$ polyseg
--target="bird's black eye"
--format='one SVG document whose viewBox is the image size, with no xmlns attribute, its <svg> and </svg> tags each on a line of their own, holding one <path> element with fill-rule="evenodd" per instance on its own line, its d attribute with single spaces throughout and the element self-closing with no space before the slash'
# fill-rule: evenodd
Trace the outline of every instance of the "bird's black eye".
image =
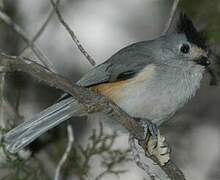
<svg viewBox="0 0 220 180">
<path fill-rule="evenodd" d="M 185 54 L 188 54 L 190 51 L 190 46 L 187 44 L 182 44 L 180 48 L 180 51 Z"/>
</svg>

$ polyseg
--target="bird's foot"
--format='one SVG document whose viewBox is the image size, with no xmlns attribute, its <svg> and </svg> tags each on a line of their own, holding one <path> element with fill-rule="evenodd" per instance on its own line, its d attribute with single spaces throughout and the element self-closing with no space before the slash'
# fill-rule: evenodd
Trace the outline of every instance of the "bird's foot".
<svg viewBox="0 0 220 180">
<path fill-rule="evenodd" d="M 155 156 L 162 166 L 166 164 L 170 159 L 170 149 L 166 141 L 164 136 L 161 136 L 160 132 L 156 124 L 153 123 L 149 120 L 143 119 L 139 119 L 138 118 L 139 122 L 144 129 L 144 137 L 141 139 L 139 139 L 139 144 L 143 147 L 145 147 L 147 151 L 150 156 L 152 155 Z"/>
<path fill-rule="evenodd" d="M 162 166 L 166 164 L 170 159 L 170 148 L 166 141 L 164 136 L 161 136 L 159 131 L 158 129 L 157 135 L 157 139 L 153 138 L 154 137 L 149 137 L 149 139 L 148 139 L 146 147 L 149 154 L 155 156 Z"/>
<path fill-rule="evenodd" d="M 158 128 L 157 125 L 150 121 L 151 120 L 145 119 L 137 119 L 137 120 L 144 129 L 144 135 L 142 139 L 145 141 L 151 136 L 156 139 L 157 137 Z"/>
</svg>

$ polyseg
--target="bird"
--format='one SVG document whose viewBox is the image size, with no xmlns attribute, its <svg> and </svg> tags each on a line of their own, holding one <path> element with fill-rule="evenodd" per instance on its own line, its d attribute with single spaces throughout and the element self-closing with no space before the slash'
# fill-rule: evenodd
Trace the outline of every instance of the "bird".
<svg viewBox="0 0 220 180">
<path fill-rule="evenodd" d="M 157 129 L 159 125 L 168 120 L 193 97 L 200 86 L 201 81 L 206 68 L 210 64 L 209 49 L 205 40 L 197 30 L 192 21 L 185 13 L 180 13 L 177 21 L 172 31 L 155 39 L 144 41 L 134 43 L 123 48 L 110 57 L 110 58 L 101 64 L 95 67 L 83 76 L 77 83 L 80 86 L 91 89 L 93 91 L 107 97 L 120 107 L 145 128 L 145 130 L 153 136 L 157 136 Z M 77 115 L 79 107 L 79 103 L 71 95 L 65 94 L 56 103 L 39 113 L 28 119 L 24 122 L 8 132 L 4 136 L 5 145 L 7 150 L 12 153 L 16 153 L 29 144 L 45 132 L 70 118 Z"/>
</svg>

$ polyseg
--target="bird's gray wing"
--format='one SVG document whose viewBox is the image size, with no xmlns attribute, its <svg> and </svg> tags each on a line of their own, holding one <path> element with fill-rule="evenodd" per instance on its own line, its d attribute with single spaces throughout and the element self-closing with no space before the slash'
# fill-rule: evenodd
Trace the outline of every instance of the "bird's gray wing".
<svg viewBox="0 0 220 180">
<path fill-rule="evenodd" d="M 101 64 L 94 68 L 83 76 L 77 83 L 78 85 L 82 86 L 87 87 L 107 82 L 113 82 L 121 80 L 125 80 L 133 77 L 144 68 L 148 65 L 152 63 L 152 59 L 149 54 L 146 54 L 146 46 L 147 42 L 139 42 L 122 49 L 105 62 Z"/>
</svg>

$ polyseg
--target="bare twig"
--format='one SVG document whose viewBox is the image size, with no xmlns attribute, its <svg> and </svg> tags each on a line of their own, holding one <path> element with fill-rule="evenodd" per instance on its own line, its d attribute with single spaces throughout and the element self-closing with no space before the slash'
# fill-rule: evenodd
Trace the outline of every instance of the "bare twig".
<svg viewBox="0 0 220 180">
<path fill-rule="evenodd" d="M 131 134 L 129 137 L 129 142 L 131 149 L 134 160 L 136 162 L 137 166 L 144 170 L 153 180 L 155 179 L 164 180 L 170 180 L 170 179 L 166 173 L 161 169 L 161 167 L 145 155 L 145 152 L 140 147 L 135 139 Z"/>
<path fill-rule="evenodd" d="M 78 48 L 81 52 L 87 59 L 91 65 L 94 65 L 92 66 L 96 65 L 96 64 L 95 60 L 91 57 L 83 47 L 77 37 L 74 32 L 64 20 L 57 6 L 54 1 L 55 0 L 50 0 L 56 13 L 58 18 L 62 25 L 63 25 L 70 35 L 73 41 L 74 41 Z"/>
<path fill-rule="evenodd" d="M 48 25 L 50 21 L 53 16 L 55 11 L 54 12 L 54 8 L 52 8 L 52 9 L 45 21 L 40 28 L 31 41 L 32 43 L 31 42 L 32 46 L 34 42 L 41 36 Z M 24 48 L 21 52 L 19 56 L 24 56 L 24 54 L 26 54 L 30 46 L 28 46 Z M 57 0 L 56 3 L 57 4 L 59 4 L 60 0 Z"/>
<path fill-rule="evenodd" d="M 44 65 L 51 70 L 51 71 L 56 72 L 56 71 L 53 65 L 50 61 L 41 51 L 34 43 L 34 42 L 42 33 L 48 24 L 50 20 L 53 15 L 54 11 L 54 9 L 52 9 L 52 10 L 45 22 L 40 29 L 33 39 L 31 41 L 30 39 L 25 31 L 11 20 L 12 19 L 8 16 L 2 11 L 0 11 L 0 17 L 2 21 L 12 28 L 12 30 L 16 32 L 28 45 L 36 55 L 43 64 Z M 70 153 L 73 143 L 74 139 L 73 132 L 71 125 L 69 125 L 67 126 L 68 138 L 68 142 L 66 150 L 61 159 L 56 169 L 55 178 L 56 179 L 58 180 L 60 175 L 60 171 L 62 166 L 65 162 L 67 158 Z M 3 114 L 4 116 L 3 103 L 4 99 L 3 98 L 4 81 L 5 73 L 1 73 L 0 86 L 0 117 L 1 127 L 5 128 L 5 124 Z M 57 0 L 56 3 L 57 5 L 59 2 L 59 0 Z"/>
<path fill-rule="evenodd" d="M 171 9 L 167 23 L 165 25 L 164 32 L 163 30 L 162 35 L 165 35 L 167 32 L 171 24 L 173 19 L 178 5 L 180 0 L 173 0 L 173 2 L 172 9 Z"/>
<path fill-rule="evenodd" d="M 40 60 L 42 63 L 44 65 L 51 70 L 51 71 L 56 72 L 56 71 L 53 65 L 50 61 L 41 51 L 34 43 L 34 40 L 39 37 L 47 25 L 49 21 L 52 16 L 52 12 L 40 30 L 36 35 L 34 39 L 32 40 L 31 41 L 27 34 L 26 32 L 25 32 L 16 24 L 4 13 L 1 10 L 0 12 L 0 17 L 3 22 L 4 22 L 14 30 L 28 45 Z M 71 150 L 73 142 L 73 133 L 72 129 L 70 125 L 69 124 L 67 128 L 68 132 L 68 143 L 67 148 L 61 159 L 61 160 L 58 165 L 56 171 L 56 173 L 55 180 L 57 176 L 58 179 L 59 177 L 60 171 L 63 164 L 66 160 Z M 3 89 L 3 85 L 4 79 L 3 77 L 1 80 L 1 93 Z M 3 112 L 4 111 L 0 112 L 1 116 L 3 116 Z M 1 121 L 3 124 L 3 117 L 1 117 L 2 121 Z M 2 124 L 1 127 L 6 126 Z M 56 3 L 57 3 L 60 1 L 58 0 Z M 1 109 L 4 107 L 2 106 L 0 107 L 2 107 Z M 1 76 L 4 77 L 4 76 L 5 75 Z M 4 74 L 6 73 L 1 73 Z"/>
<path fill-rule="evenodd" d="M 1 10 L 0 11 L 0 19 L 7 25 L 23 39 L 31 48 L 34 53 L 45 66 L 55 71 L 55 69 L 53 65 L 49 60 L 48 58 L 37 45 L 33 44 L 27 33 L 18 25 L 7 15 Z"/>
<path fill-rule="evenodd" d="M 0 84 L 0 129 L 7 129 L 12 127 L 13 124 L 14 126 L 14 122 L 15 118 L 17 120 L 20 118 L 16 111 L 15 110 L 12 106 L 7 100 L 4 94 L 5 84 L 4 86 L 5 77 L 5 73 L 0 73 L 0 79 L 1 77 Z"/>
<path fill-rule="evenodd" d="M 43 55 L 41 51 L 38 49 L 34 43 L 34 40 L 38 38 L 41 34 L 47 25 L 53 13 L 51 11 L 51 13 L 40 30 L 36 35 L 33 40 L 30 40 L 25 32 L 6 15 L 2 12 L 0 10 L 0 18 L 8 25 L 18 34 L 22 37 L 22 38 L 28 45 L 33 51 L 45 66 L 49 68 L 51 71 L 56 72 L 56 71 L 53 65 L 47 57 Z M 66 150 L 61 159 L 56 169 L 55 179 L 59 179 L 61 167 L 65 162 L 71 150 L 73 142 L 73 131 L 71 126 L 69 124 L 67 128 L 68 134 L 68 144 Z M 59 0 L 57 0 L 56 4 L 59 3 Z"/>
<path fill-rule="evenodd" d="M 61 23 L 65 28 L 71 36 L 73 40 L 76 44 L 78 48 L 86 58 L 92 66 L 96 65 L 96 64 L 95 60 L 91 57 L 83 47 L 79 41 L 75 34 L 64 20 L 62 17 L 61 13 L 59 12 L 58 5 L 59 1 L 56 2 L 56 3 L 52 0 L 51 1 L 52 6 L 53 4 L 53 10 L 56 12 L 57 16 Z M 55 180 L 59 180 L 60 175 L 60 171 L 62 166 L 65 162 L 67 158 L 71 151 L 74 139 L 73 138 L 73 131 L 71 125 L 68 125 L 67 130 L 68 128 L 68 144 L 66 150 L 57 167 L 55 175 Z"/>
<path fill-rule="evenodd" d="M 66 161 L 71 151 L 74 140 L 73 130 L 71 125 L 69 123 L 67 127 L 68 143 L 66 149 L 63 155 L 56 168 L 55 176 L 54 180 L 59 180 L 60 178 L 60 172 L 63 165 Z"/>
<path fill-rule="evenodd" d="M 0 73 L 0 127 L 2 128 L 6 128 L 4 113 L 4 108 L 5 106 L 3 105 L 4 101 L 4 95 L 5 79 L 5 73 L 3 72 L 4 73 Z"/>
<path fill-rule="evenodd" d="M 110 174 L 118 177 L 121 174 L 127 172 L 123 167 L 123 163 L 130 161 L 131 161 L 130 154 L 130 149 L 126 149 L 122 150 L 120 149 L 114 148 L 114 144 L 116 140 L 117 136 L 117 134 L 115 131 L 111 134 L 106 133 L 104 129 L 103 124 L 101 121 L 99 124 L 99 130 L 95 129 L 92 130 L 92 135 L 88 137 L 89 141 L 85 147 L 78 145 L 75 150 L 75 155 L 73 156 L 80 157 L 81 160 L 82 158 L 82 162 L 76 164 L 79 164 L 77 169 L 75 169 L 76 174 L 79 180 L 80 179 L 84 179 L 84 178 L 88 179 L 88 175 L 91 174 L 90 169 L 90 162 L 93 161 L 96 156 L 99 156 L 102 171 L 95 177 L 91 179 L 98 180 L 103 179 L 105 175 L 110 175 Z"/>
<path fill-rule="evenodd" d="M 4 98 L 3 97 L 3 102 L 2 106 L 3 106 L 6 113 L 8 117 L 6 126 L 10 127 L 15 123 L 13 122 L 15 119 L 18 120 L 20 118 L 18 114 L 9 102 Z"/>
<path fill-rule="evenodd" d="M 21 71 L 27 73 L 50 86 L 55 87 L 64 91 L 70 94 L 78 101 L 80 105 L 82 105 L 83 114 L 87 114 L 88 116 L 93 113 L 99 113 L 104 114 L 109 117 L 117 121 L 129 131 L 134 136 L 139 139 L 143 138 L 143 134 L 144 132 L 142 127 L 132 118 L 111 101 L 104 97 L 95 93 L 89 89 L 78 86 L 70 81 L 46 69 L 42 66 L 38 64 L 21 58 L 8 56 L 4 55 L 5 56 L 0 56 L 0 69 L 4 72 L 8 72 Z M 166 165 L 160 166 L 166 173 L 170 179 L 175 180 L 183 180 L 185 179 L 182 173 L 175 165 L 171 160 Z M 152 157 L 148 157 L 150 158 L 156 162 Z M 145 145 L 141 146 L 145 149 Z"/>
</svg>

